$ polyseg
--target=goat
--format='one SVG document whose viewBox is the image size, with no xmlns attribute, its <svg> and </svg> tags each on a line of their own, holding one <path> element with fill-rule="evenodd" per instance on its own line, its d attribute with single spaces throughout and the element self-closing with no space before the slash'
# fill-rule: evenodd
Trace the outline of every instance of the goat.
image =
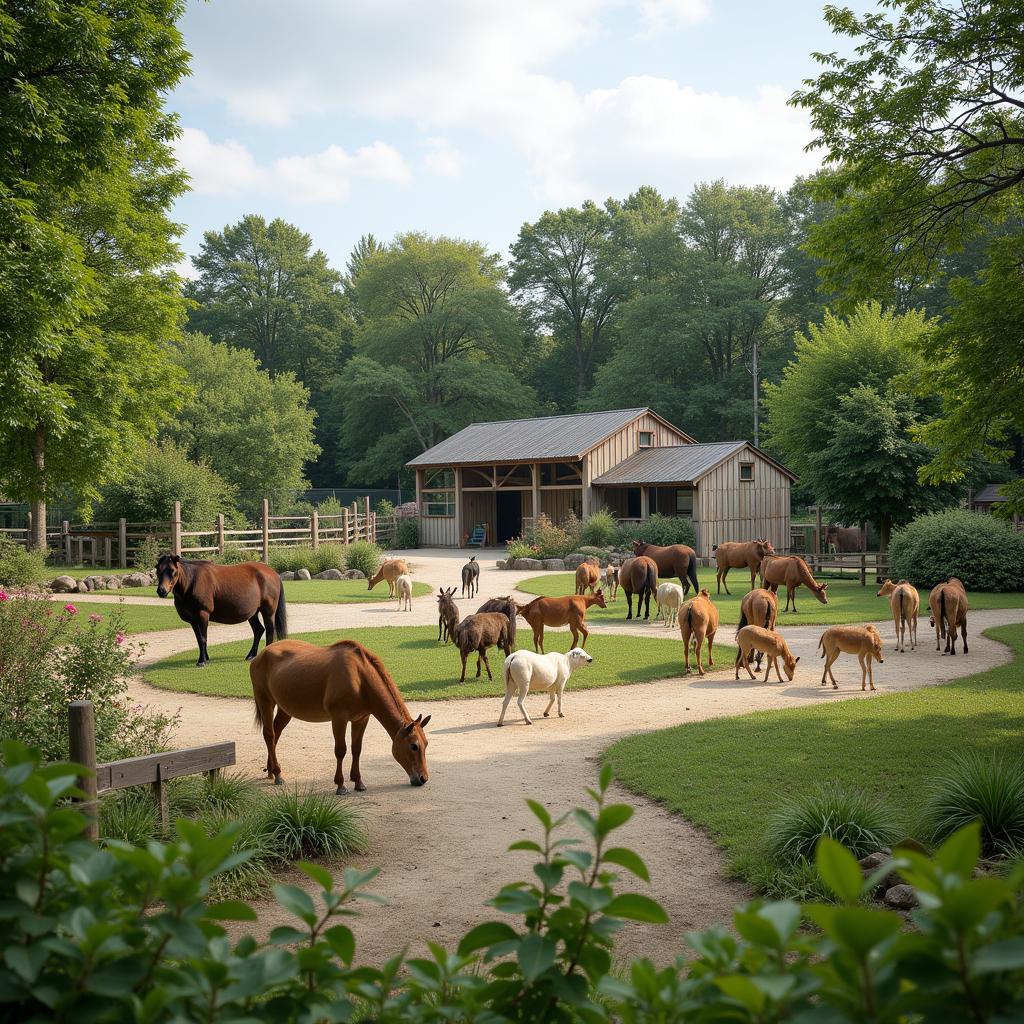
<svg viewBox="0 0 1024 1024">
<path fill-rule="evenodd" d="M 561 707 L 562 694 L 570 676 L 575 669 L 592 663 L 592 657 L 580 648 L 574 647 L 565 654 L 554 652 L 543 655 L 527 651 L 519 651 L 506 658 L 503 668 L 505 695 L 497 726 L 502 727 L 507 708 L 513 696 L 518 695 L 517 702 L 526 725 L 533 724 L 525 708 L 524 701 L 528 692 L 546 690 L 550 692 L 550 699 L 543 715 L 547 718 L 557 698 L 558 717 L 564 717 Z"/>
<path fill-rule="evenodd" d="M 439 588 L 438 599 L 439 625 L 438 642 L 444 641 L 446 643 L 453 639 L 455 628 L 459 622 L 460 616 L 459 610 L 454 601 L 453 596 L 456 588 L 454 586 L 447 589 Z"/>
<path fill-rule="evenodd" d="M 488 647 L 496 645 L 502 648 L 507 656 L 512 653 L 509 636 L 510 632 L 510 619 L 502 613 L 478 613 L 469 616 L 457 625 L 454 634 L 454 641 L 460 652 L 462 667 L 460 683 L 465 681 L 466 664 L 467 658 L 473 651 L 477 651 L 477 664 L 476 679 L 481 676 L 481 660 L 486 668 L 489 679 L 493 679 L 486 653 Z"/>
<path fill-rule="evenodd" d="M 604 579 L 604 588 L 610 596 L 611 601 L 616 601 L 619 582 L 618 567 L 610 564 L 605 568 Z"/>
<path fill-rule="evenodd" d="M 677 621 L 679 609 L 685 599 L 682 587 L 674 583 L 667 582 L 659 585 L 656 592 L 657 616 L 664 619 L 667 628 Z"/>
<path fill-rule="evenodd" d="M 403 574 L 398 576 L 395 582 L 396 590 L 399 602 L 399 611 L 405 610 L 412 611 L 412 596 L 413 582 L 411 576 L 407 574 Z"/>
<path fill-rule="evenodd" d="M 479 582 L 480 566 L 474 554 L 470 559 L 462 568 L 461 572 L 462 584 L 462 598 L 467 596 L 466 590 L 469 590 L 468 597 L 471 598 L 479 591 Z"/>
</svg>

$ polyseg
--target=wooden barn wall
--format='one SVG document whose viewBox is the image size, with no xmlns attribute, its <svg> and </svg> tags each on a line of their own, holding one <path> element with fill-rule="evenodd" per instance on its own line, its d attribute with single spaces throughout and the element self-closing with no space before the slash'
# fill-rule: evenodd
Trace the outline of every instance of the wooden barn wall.
<svg viewBox="0 0 1024 1024">
<path fill-rule="evenodd" d="M 654 446 L 660 447 L 677 445 L 688 443 L 686 438 L 676 430 L 667 427 L 649 413 L 645 413 L 618 431 L 591 451 L 587 457 L 590 480 L 600 476 L 640 449 L 639 438 L 640 431 L 650 431 L 653 435 Z"/>
<path fill-rule="evenodd" d="M 541 489 L 540 493 L 541 501 L 541 510 L 554 523 L 559 525 L 567 516 L 571 508 L 579 516 L 582 500 L 582 488 L 572 488 L 570 489 L 548 490 Z M 524 510 L 530 507 L 530 502 L 528 494 L 524 499 Z"/>
<path fill-rule="evenodd" d="M 494 493 L 472 492 L 463 492 L 463 519 L 465 532 L 470 533 L 477 524 L 484 524 L 487 528 L 487 544 L 494 544 L 496 533 L 496 506 Z"/>
<path fill-rule="evenodd" d="M 614 487 L 594 488 L 593 508 L 595 511 L 601 508 L 608 508 L 616 518 L 626 518 L 628 514 L 627 489 Z"/>
<path fill-rule="evenodd" d="M 450 547 L 457 546 L 459 540 L 456 535 L 456 517 L 431 517 L 421 516 L 419 520 L 420 528 L 420 545 L 426 547 Z"/>
<path fill-rule="evenodd" d="M 694 506 L 694 520 L 697 532 L 697 548 L 699 556 L 711 558 L 713 545 L 726 541 L 744 541 L 765 537 L 779 550 L 789 549 L 790 541 L 790 480 L 769 463 L 747 451 L 741 451 L 705 476 L 697 485 Z M 754 481 L 747 482 L 739 480 L 739 464 L 754 461 Z"/>
</svg>

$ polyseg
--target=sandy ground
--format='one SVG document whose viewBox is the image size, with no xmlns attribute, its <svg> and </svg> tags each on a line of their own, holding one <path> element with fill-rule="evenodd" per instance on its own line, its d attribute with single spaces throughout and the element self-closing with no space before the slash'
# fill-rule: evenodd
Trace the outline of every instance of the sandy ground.
<svg viewBox="0 0 1024 1024">
<path fill-rule="evenodd" d="M 733 682 L 731 663 L 703 679 L 693 677 L 587 691 L 567 689 L 563 719 L 539 717 L 547 697 L 531 697 L 532 728 L 510 715 L 503 730 L 496 730 L 501 684 L 495 684 L 495 699 L 415 702 L 409 710 L 434 716 L 428 729 L 430 782 L 424 788 L 412 789 L 391 757 L 386 733 L 374 724 L 368 730 L 362 758 L 367 792 L 344 797 L 362 808 L 370 838 L 370 852 L 355 864 L 382 867 L 373 889 L 387 899 L 387 906 L 365 905 L 354 924 L 361 959 L 379 960 L 407 946 L 419 953 L 428 939 L 454 946 L 462 933 L 494 913 L 483 904 L 504 883 L 529 876 L 531 854 L 505 852 L 510 842 L 538 834 L 524 798 L 540 799 L 556 814 L 586 801 L 585 788 L 595 783 L 600 752 L 621 736 L 681 723 L 763 709 L 804 706 L 812 702 L 862 698 L 856 661 L 846 656 L 837 664 L 840 691 L 820 688 L 820 663 L 814 652 L 823 626 L 788 626 L 786 638 L 802 660 L 793 683 Z M 742 885 L 725 877 L 723 856 L 706 834 L 655 805 L 619 790 L 614 796 L 634 804 L 637 813 L 617 838 L 645 857 L 653 880 L 650 891 L 668 909 L 670 926 L 633 926 L 623 934 L 617 953 L 668 961 L 680 948 L 680 933 L 726 919 L 732 905 L 750 896 Z M 972 612 L 969 656 L 940 657 L 923 619 L 917 653 L 893 654 L 891 622 L 879 625 L 886 643 L 886 662 L 874 671 L 879 693 L 934 684 L 1007 662 L 1009 649 L 980 635 L 986 627 L 1024 620 L 1024 610 Z M 138 681 L 132 691 L 141 702 L 182 714 L 177 740 L 183 746 L 234 739 L 239 770 L 261 779 L 266 756 L 262 737 L 253 732 L 250 701 L 179 694 L 156 689 Z M 290 632 L 329 628 L 436 623 L 436 601 L 426 595 L 414 601 L 413 612 L 399 613 L 394 605 L 290 605 Z M 328 726 L 293 721 L 281 739 L 279 755 L 287 781 L 333 791 L 332 737 Z M 415 578 L 435 586 L 457 584 L 464 553 L 420 551 L 408 553 Z M 483 552 L 480 595 L 459 602 L 464 614 L 533 573 L 496 570 L 497 552 Z M 190 630 L 146 634 L 146 663 L 195 646 Z M 679 643 L 677 631 L 656 626 L 614 627 L 595 625 L 594 630 L 626 631 Z M 261 908 L 261 932 L 288 919 L 273 902 Z M 252 634 L 243 627 L 211 627 L 211 644 Z M 75 601 L 117 599 L 112 595 L 75 595 Z"/>
</svg>

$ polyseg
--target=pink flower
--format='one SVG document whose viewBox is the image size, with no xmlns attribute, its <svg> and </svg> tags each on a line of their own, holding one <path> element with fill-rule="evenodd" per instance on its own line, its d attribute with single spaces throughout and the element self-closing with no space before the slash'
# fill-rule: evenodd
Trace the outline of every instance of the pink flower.
<svg viewBox="0 0 1024 1024">
<path fill-rule="evenodd" d="M 121 632 L 116 633 L 116 644 L 120 645 L 124 644 L 127 639 L 126 633 Z"/>
<path fill-rule="evenodd" d="M 64 611 L 71 615 L 77 614 L 77 608 L 73 604 L 69 603 L 64 606 Z"/>
<path fill-rule="evenodd" d="M 0 588 L 0 603 L 10 600 L 10 595 L 4 590 Z"/>
<path fill-rule="evenodd" d="M 94 613 L 95 614 L 90 614 L 89 619 L 90 623 L 98 623 L 102 621 L 102 616 Z"/>
</svg>

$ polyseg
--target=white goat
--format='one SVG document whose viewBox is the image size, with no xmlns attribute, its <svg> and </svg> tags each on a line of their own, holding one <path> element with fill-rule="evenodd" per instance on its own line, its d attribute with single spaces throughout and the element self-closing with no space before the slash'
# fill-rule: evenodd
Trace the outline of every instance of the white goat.
<svg viewBox="0 0 1024 1024">
<path fill-rule="evenodd" d="M 557 697 L 559 717 L 564 717 L 561 708 L 562 693 L 573 670 L 593 662 L 592 657 L 580 648 L 574 648 L 565 654 L 557 653 L 539 654 L 525 650 L 516 651 L 505 659 L 503 670 L 506 692 L 497 726 L 501 727 L 510 701 L 518 694 L 517 703 L 527 725 L 533 724 L 525 708 L 524 700 L 528 692 L 546 690 L 550 692 L 550 699 L 543 716 L 547 718 Z"/>
<path fill-rule="evenodd" d="M 412 590 L 413 584 L 412 577 L 406 573 L 398 576 L 395 582 L 396 591 L 399 601 L 399 611 L 405 610 L 412 611 Z"/>
<path fill-rule="evenodd" d="M 618 576 L 618 567 L 610 564 L 605 568 L 604 578 L 605 582 L 604 588 L 607 595 L 610 595 L 610 599 L 614 602 L 616 600 L 619 583 Z"/>
<path fill-rule="evenodd" d="M 657 608 L 657 615 L 665 619 L 666 627 L 670 627 L 677 619 L 679 609 L 684 600 L 684 592 L 678 584 L 672 583 L 663 583 L 658 586 L 656 594 Z"/>
</svg>

